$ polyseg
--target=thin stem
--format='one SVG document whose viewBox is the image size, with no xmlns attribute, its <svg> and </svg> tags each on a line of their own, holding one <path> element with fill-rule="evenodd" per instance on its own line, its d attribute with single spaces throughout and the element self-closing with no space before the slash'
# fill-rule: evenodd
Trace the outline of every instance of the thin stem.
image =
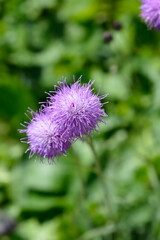
<svg viewBox="0 0 160 240">
<path fill-rule="evenodd" d="M 95 167 L 87 166 L 83 164 L 80 163 L 80 160 L 79 163 L 78 163 L 80 167 L 96 174 L 97 174 L 97 169 Z M 68 158 L 68 161 L 75 164 L 75 160 L 73 160 Z M 74 150 L 72 146 L 73 152 Z M 73 154 L 75 155 L 75 151 Z M 76 154 L 76 156 L 77 156 L 77 155 Z"/>
<path fill-rule="evenodd" d="M 152 222 L 152 227 L 151 234 L 150 238 L 152 239 L 155 235 L 158 228 L 160 219 L 159 208 L 160 192 L 160 184 L 158 176 L 153 164 L 148 160 L 145 162 L 147 163 L 148 175 L 150 183 L 150 184 L 152 188 L 155 193 L 156 199 L 155 198 L 154 212 L 155 210 L 154 214 L 154 218 Z"/>
<path fill-rule="evenodd" d="M 160 185 L 158 177 L 154 167 L 150 162 L 148 165 L 148 174 L 150 182 L 151 185 L 153 189 L 157 195 L 157 196 L 160 200 Z"/>
<path fill-rule="evenodd" d="M 81 169 L 85 169 L 90 172 L 92 172 L 96 174 L 98 174 L 97 168 L 93 166 L 89 166 L 82 164 L 81 164 L 80 160 L 78 163 L 81 168 Z M 68 161 L 71 163 L 75 164 L 75 160 L 73 160 L 69 158 L 68 158 L 67 162 Z M 110 177 L 106 177 L 106 179 L 110 181 L 110 180 L 115 181 L 116 184 L 116 180 L 115 179 Z M 75 152 L 72 145 L 72 148 L 74 152 L 73 154 L 75 155 Z M 77 154 L 76 155 L 77 157 Z"/>
<path fill-rule="evenodd" d="M 96 168 L 97 168 L 97 175 L 100 181 L 101 185 L 103 189 L 105 199 L 105 203 L 107 210 L 107 214 L 109 214 L 111 218 L 114 218 L 114 209 L 112 203 L 112 202 L 109 196 L 110 194 L 107 188 L 107 187 L 103 173 L 97 154 L 92 141 L 90 138 L 88 141 L 89 146 L 90 146 L 94 156 Z M 108 210 L 109 208 L 109 212 Z"/>
<path fill-rule="evenodd" d="M 81 193 L 81 200 L 84 200 L 86 195 L 85 181 L 84 180 L 82 169 L 82 165 L 81 165 L 77 155 L 73 147 L 72 146 L 72 151 L 74 155 L 75 159 L 75 161 L 74 161 L 76 164 L 79 177 L 79 178 L 81 182 L 81 190 L 82 188 Z"/>
</svg>

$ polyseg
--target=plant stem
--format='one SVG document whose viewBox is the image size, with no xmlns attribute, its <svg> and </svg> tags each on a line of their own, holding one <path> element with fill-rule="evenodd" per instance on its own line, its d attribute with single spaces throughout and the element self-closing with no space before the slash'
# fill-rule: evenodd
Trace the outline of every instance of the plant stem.
<svg viewBox="0 0 160 240">
<path fill-rule="evenodd" d="M 82 170 L 82 168 L 88 170 L 86 171 L 92 172 L 96 174 L 97 174 L 97 170 L 96 167 L 87 166 L 83 164 L 80 163 L 80 160 L 78 163 L 81 168 Z M 69 159 L 68 160 L 68 161 L 74 164 L 75 164 L 75 160 Z M 78 156 L 74 154 L 76 153 L 72 153 L 76 156 Z M 73 152 L 74 150 L 72 146 Z M 76 164 L 77 164 L 77 163 L 76 162 Z"/>
<path fill-rule="evenodd" d="M 150 182 L 150 183 L 158 198 L 159 201 L 160 199 L 160 185 L 158 177 L 154 167 L 150 162 L 148 165 L 147 163 L 148 167 L 148 174 Z"/>
<path fill-rule="evenodd" d="M 72 146 L 72 150 L 74 155 L 75 161 L 77 168 L 78 173 L 81 183 L 81 189 L 82 187 L 81 194 L 81 200 L 84 200 L 86 195 L 85 183 L 82 170 L 82 167 L 79 160 L 77 155 L 73 147 Z"/>
<path fill-rule="evenodd" d="M 154 208 L 154 218 L 152 222 L 152 225 L 150 239 L 152 239 L 156 236 L 156 232 L 159 227 L 160 219 L 159 208 L 160 192 L 160 185 L 158 176 L 156 171 L 152 163 L 148 161 L 147 160 L 148 175 L 150 183 L 150 184 L 152 188 L 155 193 L 156 199 L 155 197 Z"/>
<path fill-rule="evenodd" d="M 109 196 L 110 196 L 110 194 L 107 188 L 107 187 L 103 173 L 100 163 L 100 162 L 97 155 L 95 148 L 91 139 L 90 140 L 89 138 L 88 143 L 93 153 L 95 161 L 95 163 L 97 170 L 97 175 L 99 179 L 104 193 L 105 201 L 105 205 L 107 210 L 107 214 L 109 214 L 111 218 L 114 218 L 114 209 L 112 203 L 112 202 Z M 108 210 L 109 208 L 109 212 Z"/>
</svg>

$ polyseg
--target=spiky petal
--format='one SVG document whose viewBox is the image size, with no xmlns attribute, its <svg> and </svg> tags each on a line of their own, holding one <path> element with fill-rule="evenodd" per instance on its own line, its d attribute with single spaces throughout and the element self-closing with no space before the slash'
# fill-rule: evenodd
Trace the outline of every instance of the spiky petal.
<svg viewBox="0 0 160 240">
<path fill-rule="evenodd" d="M 66 150 L 70 148 L 70 144 L 71 145 L 69 141 L 64 141 L 66 140 L 61 137 L 61 131 L 60 133 L 59 128 L 56 123 L 52 121 L 52 119 L 48 114 L 44 114 L 44 112 L 40 111 L 39 113 L 31 111 L 32 117 L 33 117 L 26 127 L 25 129 L 20 129 L 19 132 L 21 133 L 25 132 L 27 137 L 25 142 L 29 144 L 29 146 L 26 152 L 30 150 L 30 154 L 29 157 L 31 157 L 35 154 L 36 154 L 41 156 L 41 160 L 46 157 L 49 159 L 52 159 L 62 154 L 66 154 Z M 23 137 L 22 141 L 25 139 Z"/>
<path fill-rule="evenodd" d="M 157 30 L 160 30 L 160 0 L 141 0 L 142 4 L 140 8 L 141 9 L 141 13 L 140 15 L 142 18 L 146 23 L 148 25 L 149 29 L 153 28 Z"/>
<path fill-rule="evenodd" d="M 70 85 L 67 84 L 65 80 L 59 84 L 56 88 L 53 95 L 51 94 L 49 98 L 49 106 L 47 110 L 51 115 L 55 122 L 60 126 L 64 136 L 69 139 L 76 138 L 82 138 L 82 136 L 88 136 L 92 134 L 92 131 L 96 130 L 99 122 L 104 122 L 103 117 L 107 116 L 102 107 L 103 105 L 100 100 L 107 96 L 98 96 L 98 94 L 93 93 L 93 89 L 91 89 L 93 82 L 89 81 L 89 83 L 81 85 L 81 76 L 77 81 Z"/>
</svg>

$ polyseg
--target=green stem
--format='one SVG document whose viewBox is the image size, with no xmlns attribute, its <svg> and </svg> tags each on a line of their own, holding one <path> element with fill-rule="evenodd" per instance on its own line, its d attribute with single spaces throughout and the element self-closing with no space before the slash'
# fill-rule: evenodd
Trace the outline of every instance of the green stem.
<svg viewBox="0 0 160 240">
<path fill-rule="evenodd" d="M 148 164 L 148 174 L 150 182 L 150 183 L 158 198 L 160 199 L 160 185 L 158 177 L 153 165 L 152 164 Z"/>
<path fill-rule="evenodd" d="M 78 163 L 81 168 L 82 169 L 86 169 L 87 171 L 92 172 L 96 174 L 97 174 L 97 170 L 96 167 L 92 166 L 94 167 L 83 165 L 85 164 L 81 164 L 80 161 Z M 75 164 L 75 160 L 69 159 L 68 160 L 68 161 L 74 164 Z M 76 153 L 72 153 L 76 156 L 78 156 L 74 154 Z M 72 146 L 73 152 L 74 150 Z M 76 162 L 76 164 L 77 164 L 77 163 Z"/>
<path fill-rule="evenodd" d="M 74 155 L 75 161 L 77 168 L 78 173 L 80 181 L 81 181 L 81 189 L 82 187 L 81 194 L 81 200 L 83 201 L 85 198 L 86 194 L 85 183 L 82 170 L 82 167 L 79 160 L 77 155 L 73 147 L 72 146 L 72 151 Z"/>
<path fill-rule="evenodd" d="M 103 172 L 101 167 L 100 162 L 97 155 L 95 148 L 91 139 L 90 140 L 89 138 L 88 143 L 93 153 L 95 161 L 95 163 L 97 170 L 97 175 L 99 179 L 104 193 L 106 209 L 107 209 L 107 214 L 109 214 L 111 218 L 114 218 L 114 209 L 112 203 L 112 202 L 109 196 L 110 196 L 110 194 L 107 188 L 106 182 L 104 177 Z"/>
<path fill-rule="evenodd" d="M 160 192 L 160 184 L 159 179 L 157 175 L 157 173 L 153 165 L 148 161 L 147 160 L 148 175 L 150 183 L 150 184 L 152 188 L 155 193 L 156 198 L 155 199 L 154 212 L 155 210 L 154 214 L 154 218 L 152 222 L 152 225 L 150 239 L 153 239 L 155 237 L 157 229 L 158 229 L 160 220 L 159 208 Z"/>
</svg>

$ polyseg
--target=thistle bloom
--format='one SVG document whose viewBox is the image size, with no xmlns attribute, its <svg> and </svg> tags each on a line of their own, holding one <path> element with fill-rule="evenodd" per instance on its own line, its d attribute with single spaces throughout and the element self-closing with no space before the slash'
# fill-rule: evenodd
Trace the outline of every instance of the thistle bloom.
<svg viewBox="0 0 160 240">
<path fill-rule="evenodd" d="M 24 122 L 28 125 L 26 126 L 22 124 L 25 128 L 26 129 L 20 129 L 19 132 L 21 133 L 25 132 L 27 136 L 27 137 L 20 139 L 23 141 L 29 144 L 29 146 L 26 152 L 30 150 L 30 153 L 29 158 L 36 154 L 41 156 L 41 160 L 46 157 L 49 159 L 53 159 L 53 158 L 58 156 L 61 154 L 65 154 L 67 149 L 69 149 L 70 145 L 70 142 L 65 140 L 61 138 L 61 134 L 58 127 L 55 122 L 53 122 L 51 117 L 47 114 L 45 114 L 41 111 L 38 113 L 31 110 L 31 114 L 33 118 L 32 118 L 30 123 Z"/>
<path fill-rule="evenodd" d="M 83 135 L 87 137 L 92 134 L 93 130 L 97 131 L 98 123 L 100 122 L 104 122 L 103 117 L 107 116 L 102 107 L 103 105 L 100 100 L 106 97 L 107 95 L 102 96 L 98 96 L 98 94 L 93 93 L 93 89 L 91 89 L 93 82 L 89 81 L 90 83 L 81 85 L 81 76 L 78 80 L 71 85 L 67 85 L 65 80 L 61 83 L 59 83 L 59 87 L 55 86 L 57 89 L 53 93 L 49 94 L 49 106 L 46 110 L 51 113 L 50 114 L 54 120 L 60 127 L 63 134 L 62 136 L 67 139 L 81 138 L 81 140 Z"/>
<path fill-rule="evenodd" d="M 144 21 L 145 21 L 149 28 L 149 29 L 153 28 L 159 30 L 160 30 L 160 1 L 158 0 L 141 0 L 142 2 L 142 4 L 140 8 L 141 9 L 141 13 L 140 15 Z"/>
<path fill-rule="evenodd" d="M 39 113 L 32 110 L 28 111 L 32 114 L 32 119 L 30 119 L 30 123 L 24 122 L 27 124 L 22 126 L 26 128 L 18 130 L 21 133 L 26 133 L 26 137 L 21 139 L 24 142 L 28 143 L 30 145 L 26 151 L 30 151 L 29 158 L 36 154 L 41 156 L 41 160 L 46 157 L 49 159 L 52 159 L 62 154 L 65 155 L 67 150 L 68 150 L 73 142 L 79 138 L 82 139 L 83 136 L 87 137 L 91 135 L 94 130 L 98 127 L 99 122 L 104 122 L 103 117 L 107 116 L 102 107 L 105 103 L 101 104 L 101 99 L 105 98 L 108 95 L 98 96 L 98 94 L 93 93 L 93 89 L 91 89 L 93 82 L 89 81 L 89 83 L 81 85 L 81 76 L 77 81 L 70 85 L 68 85 L 64 79 L 59 85 L 60 86 L 55 86 L 55 91 L 50 93 L 49 94 L 49 99 L 46 104 L 41 106 Z"/>
</svg>

